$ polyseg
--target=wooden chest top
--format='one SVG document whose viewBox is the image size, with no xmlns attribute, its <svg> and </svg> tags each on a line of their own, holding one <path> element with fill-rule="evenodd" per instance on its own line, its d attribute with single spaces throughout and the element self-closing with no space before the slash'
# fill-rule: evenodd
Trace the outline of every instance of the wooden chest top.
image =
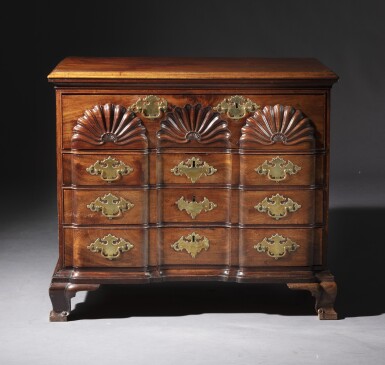
<svg viewBox="0 0 385 365">
<path fill-rule="evenodd" d="M 275 84 L 289 81 L 293 83 L 306 80 L 315 84 L 331 84 L 338 79 L 337 75 L 317 60 L 310 58 L 188 58 L 145 57 L 112 58 L 67 57 L 47 76 L 50 81 L 59 83 L 74 82 L 79 82 L 80 80 L 118 82 L 140 80 L 223 80 L 250 81 L 259 82 L 265 82 L 269 80 Z"/>
</svg>

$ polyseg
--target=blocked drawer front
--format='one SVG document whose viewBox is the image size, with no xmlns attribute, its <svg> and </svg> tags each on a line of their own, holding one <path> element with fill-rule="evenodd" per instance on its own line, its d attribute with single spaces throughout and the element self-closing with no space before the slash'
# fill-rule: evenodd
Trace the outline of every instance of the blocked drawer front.
<svg viewBox="0 0 385 365">
<path fill-rule="evenodd" d="M 240 229 L 239 255 L 240 267 L 288 266 L 309 266 L 313 264 L 313 249 L 314 245 L 319 246 L 319 242 L 313 242 L 319 238 L 321 234 L 314 234 L 321 229 L 283 229 L 285 228 L 269 229 L 262 228 L 260 229 Z"/>
<path fill-rule="evenodd" d="M 167 119 L 165 111 L 161 110 L 158 118 L 150 119 L 141 111 L 134 113 L 142 122 L 146 130 L 145 134 L 148 140 L 146 143 L 135 141 L 122 145 L 108 141 L 108 135 L 105 136 L 105 143 L 97 145 L 86 143 L 72 145 L 73 130 L 79 119 L 84 118 L 87 110 L 88 115 L 94 115 L 91 119 L 95 117 L 94 106 L 103 106 L 107 104 L 120 105 L 126 109 L 147 95 L 134 95 L 128 90 L 119 94 L 66 94 L 61 96 L 62 116 L 62 131 L 63 141 L 61 147 L 65 149 L 75 148 L 80 149 L 105 149 L 129 149 L 144 148 L 147 142 L 149 147 L 154 147 L 158 145 L 157 133 L 161 127 L 159 122 Z M 317 133 L 316 148 L 323 148 L 325 144 L 325 105 L 326 101 L 324 95 L 296 94 L 251 94 L 243 96 L 261 106 L 261 111 L 266 106 L 272 106 L 279 104 L 301 110 L 304 116 L 311 119 Z M 172 95 L 157 95 L 167 101 L 168 109 L 178 106 L 182 108 L 187 104 L 195 105 L 200 104 L 204 107 L 216 107 L 225 99 L 231 95 L 209 93 L 197 95 L 176 94 Z M 240 130 L 240 123 L 253 116 L 253 111 L 240 120 L 236 120 L 229 118 L 226 112 L 220 112 L 220 118 L 228 121 L 228 127 L 231 133 L 230 141 L 232 146 L 239 146 Z M 310 148 L 304 143 L 283 146 L 284 150 L 305 150 Z M 254 143 L 250 146 L 245 146 L 245 148 L 268 150 L 272 147 Z M 273 147 L 280 149 L 282 144 L 277 142 Z M 105 132 L 101 131 L 97 138 L 101 137 Z M 266 118 L 272 118 L 267 114 Z M 104 120 L 109 119 L 104 116 Z"/>
<path fill-rule="evenodd" d="M 192 265 L 196 266 L 207 265 L 228 265 L 230 254 L 230 229 L 222 228 L 203 228 L 195 227 L 193 228 L 165 228 L 159 229 L 158 234 L 161 255 L 160 259 L 161 265 Z"/>
<path fill-rule="evenodd" d="M 240 155 L 240 185 L 271 185 L 275 186 L 286 185 L 313 185 L 315 182 L 315 157 L 312 155 L 281 155 L 276 154 L 272 155 Z"/>
<path fill-rule="evenodd" d="M 224 153 L 223 154 L 217 153 L 208 154 L 198 153 L 189 154 L 175 153 L 162 153 L 157 155 L 157 184 L 193 184 L 197 185 L 206 184 L 231 184 L 231 167 L 232 155 Z"/>
<path fill-rule="evenodd" d="M 181 188 L 168 189 L 158 190 L 158 202 L 160 214 L 160 221 L 173 223 L 180 222 L 192 224 L 199 224 L 199 222 L 214 223 L 225 223 L 230 221 L 230 201 L 231 191 L 228 189 L 212 189 L 190 188 L 189 189 Z"/>
<path fill-rule="evenodd" d="M 264 224 L 268 225 L 293 224 L 315 224 L 315 217 L 316 205 L 322 208 L 322 194 L 315 194 L 315 190 L 272 190 L 268 191 L 240 191 L 240 223 L 245 225 L 250 224 Z"/>
<path fill-rule="evenodd" d="M 103 224 L 124 224 L 128 225 L 133 224 L 143 224 L 148 222 L 147 213 L 148 206 L 147 201 L 148 192 L 146 189 L 136 190 L 116 190 L 110 189 L 106 190 L 81 190 L 63 189 L 64 199 L 64 223 L 67 224 L 92 225 Z"/>
<path fill-rule="evenodd" d="M 148 155 L 141 153 L 132 153 L 128 154 L 63 154 L 63 185 L 101 185 L 105 186 L 122 185 L 144 185 L 148 183 Z"/>
<path fill-rule="evenodd" d="M 145 267 L 147 264 L 148 243 L 147 234 L 143 229 L 126 229 L 107 228 L 103 229 L 81 228 L 64 228 L 65 252 L 65 262 L 66 266 L 82 267 L 121 267 L 136 268 Z"/>
</svg>

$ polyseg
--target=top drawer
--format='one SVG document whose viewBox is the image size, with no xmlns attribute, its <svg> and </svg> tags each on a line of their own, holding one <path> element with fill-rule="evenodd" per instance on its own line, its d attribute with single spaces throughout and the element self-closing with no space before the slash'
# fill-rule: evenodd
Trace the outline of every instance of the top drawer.
<svg viewBox="0 0 385 365">
<path fill-rule="evenodd" d="M 129 90 L 99 94 L 94 90 L 91 94 L 69 93 L 65 90 L 60 96 L 61 108 L 62 148 L 79 150 L 112 149 L 131 150 L 153 148 L 218 148 L 222 150 L 232 148 L 247 150 L 272 151 L 278 150 L 282 153 L 293 151 L 305 151 L 315 149 L 323 149 L 325 145 L 325 109 L 326 101 L 325 94 L 299 94 L 298 91 L 285 94 L 269 94 L 261 90 L 251 94 L 237 96 L 236 100 L 246 100 L 254 105 L 253 109 L 248 109 L 239 115 L 234 111 L 245 109 L 246 105 L 230 102 L 234 99 L 233 92 L 217 94 L 196 94 L 196 90 L 189 94 L 183 93 L 151 95 L 133 95 Z"/>
</svg>

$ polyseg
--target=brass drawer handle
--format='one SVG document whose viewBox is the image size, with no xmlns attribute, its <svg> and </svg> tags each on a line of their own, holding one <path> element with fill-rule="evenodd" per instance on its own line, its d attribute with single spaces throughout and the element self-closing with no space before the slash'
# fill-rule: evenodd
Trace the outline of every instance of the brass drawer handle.
<svg viewBox="0 0 385 365">
<path fill-rule="evenodd" d="M 176 251 L 181 251 L 186 250 L 194 259 L 203 249 L 207 251 L 209 248 L 209 240 L 205 236 L 201 236 L 197 233 L 194 232 L 188 235 L 180 237 L 179 240 L 172 244 L 171 247 Z"/>
<path fill-rule="evenodd" d="M 261 202 L 254 207 L 256 210 L 262 213 L 266 212 L 272 218 L 278 220 L 287 216 L 288 212 L 296 212 L 302 206 L 295 202 L 291 199 L 283 196 L 277 193 L 277 194 L 270 197 L 267 197 Z"/>
<path fill-rule="evenodd" d="M 287 162 L 283 159 L 278 156 L 269 161 L 265 160 L 263 164 L 254 169 L 259 175 L 267 175 L 268 179 L 277 182 L 277 183 L 286 179 L 288 175 L 293 175 L 300 171 L 301 167 L 296 165 L 289 160 Z"/>
<path fill-rule="evenodd" d="M 175 203 L 177 205 L 179 210 L 181 211 L 185 210 L 187 214 L 189 214 L 193 220 L 194 219 L 203 211 L 207 212 L 212 210 L 218 206 L 214 203 L 210 201 L 205 197 L 204 198 L 200 203 L 196 201 L 194 196 L 192 201 L 189 201 L 185 200 L 183 196 Z"/>
<path fill-rule="evenodd" d="M 171 172 L 176 176 L 180 176 L 185 175 L 190 179 L 193 184 L 202 176 L 211 176 L 218 170 L 196 157 L 191 158 L 181 162 L 176 166 L 171 169 Z"/>
<path fill-rule="evenodd" d="M 257 110 L 260 106 L 255 103 L 249 99 L 239 95 L 235 95 L 225 99 L 215 107 L 213 109 L 221 113 L 226 113 L 229 118 L 237 120 L 242 118 L 249 112 L 253 112 Z"/>
<path fill-rule="evenodd" d="M 110 183 L 117 180 L 122 176 L 130 174 L 134 170 L 132 168 L 121 161 L 118 161 L 110 156 L 102 161 L 97 160 L 94 164 L 85 169 L 89 174 L 97 176 L 100 175 L 101 179 L 106 182 Z"/>
<path fill-rule="evenodd" d="M 127 211 L 134 207 L 135 205 L 121 197 L 118 197 L 110 193 L 109 193 L 101 197 L 99 197 L 94 201 L 87 205 L 90 210 L 96 212 L 101 212 L 102 215 L 109 219 L 115 218 L 121 216 L 123 212 Z"/>
<path fill-rule="evenodd" d="M 132 249 L 135 246 L 129 242 L 110 234 L 102 238 L 98 238 L 86 248 L 95 253 L 99 253 L 105 258 L 109 260 L 113 260 L 118 258 L 122 252 L 126 252 Z"/>
<path fill-rule="evenodd" d="M 269 256 L 276 259 L 276 260 L 285 256 L 287 252 L 293 252 L 297 250 L 300 246 L 289 238 L 286 238 L 278 234 L 274 234 L 269 238 L 265 237 L 262 241 L 255 245 L 254 244 L 254 249 L 261 253 L 265 253 Z"/>
<path fill-rule="evenodd" d="M 152 119 L 157 118 L 161 116 L 161 111 L 167 111 L 167 101 L 163 98 L 156 96 L 152 95 L 148 95 L 143 98 L 138 99 L 129 109 L 134 112 L 138 112 L 143 114 L 147 118 Z"/>
</svg>

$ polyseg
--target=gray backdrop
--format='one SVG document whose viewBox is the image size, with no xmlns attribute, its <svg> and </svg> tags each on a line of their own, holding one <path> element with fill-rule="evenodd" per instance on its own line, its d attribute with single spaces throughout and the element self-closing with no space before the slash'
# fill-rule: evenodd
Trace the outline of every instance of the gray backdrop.
<svg viewBox="0 0 385 365">
<path fill-rule="evenodd" d="M 28 333 L 31 358 L 44 363 L 33 333 L 40 328 L 42 336 L 49 327 L 38 327 L 47 319 L 49 304 L 46 292 L 57 255 L 55 212 L 55 104 L 53 87 L 46 82 L 46 76 L 61 59 L 67 56 L 191 56 L 316 57 L 341 77 L 332 92 L 331 144 L 330 248 L 329 263 L 339 285 L 337 308 L 343 318 L 380 315 L 385 312 L 383 264 L 385 249 L 382 226 L 385 218 L 385 117 L 385 6 L 383 1 L 310 1 L 194 0 L 137 1 L 72 1 L 50 2 L 49 7 L 39 3 L 23 5 L 13 1 L 2 8 L 2 85 L 8 96 L 3 103 L 1 151 L 2 166 L 0 182 L 2 188 L 0 272 L 3 287 L 0 305 L 2 326 L 0 332 L 2 351 L 0 355 L 9 364 L 22 362 L 23 352 L 12 351 L 22 333 Z M 177 301 L 168 301 L 173 289 L 134 289 L 133 296 L 140 299 L 129 309 L 124 305 L 117 309 L 108 299 L 115 295 L 125 302 L 120 289 L 105 289 L 88 296 L 86 302 L 75 310 L 73 318 L 128 317 L 132 315 L 186 315 L 197 312 L 246 312 L 255 310 L 267 313 L 309 313 L 309 296 L 286 291 L 279 294 L 261 289 L 263 299 L 257 295 L 249 297 L 250 287 L 214 286 L 205 289 L 180 287 Z M 146 312 L 146 304 L 161 296 L 162 304 L 154 311 Z M 191 298 L 203 296 L 207 299 L 204 304 Z M 289 302 L 288 311 L 276 303 Z M 11 332 L 16 326 L 20 332 Z M 360 332 L 359 326 L 353 331 Z"/>
</svg>

